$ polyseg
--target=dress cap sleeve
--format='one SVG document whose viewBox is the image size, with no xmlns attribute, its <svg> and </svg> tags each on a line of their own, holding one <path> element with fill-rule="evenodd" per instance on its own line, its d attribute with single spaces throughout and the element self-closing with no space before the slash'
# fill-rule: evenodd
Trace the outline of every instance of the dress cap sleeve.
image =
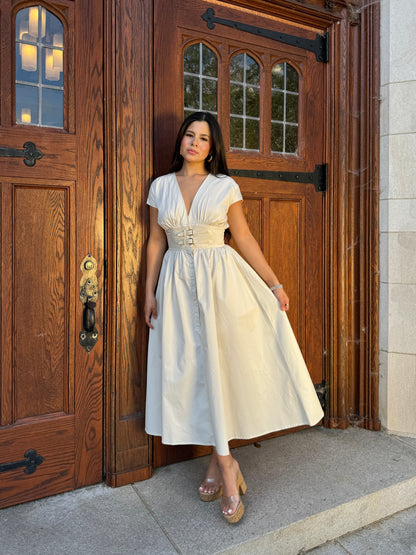
<svg viewBox="0 0 416 555">
<path fill-rule="evenodd" d="M 154 180 L 151 185 L 148 196 L 147 200 L 147 204 L 155 208 L 158 208 L 156 194 L 157 180 Z"/>
<path fill-rule="evenodd" d="M 238 185 L 235 181 L 234 179 L 230 178 L 230 183 L 229 202 L 229 206 L 230 206 L 236 202 L 244 200 L 243 199 L 240 189 Z"/>
</svg>

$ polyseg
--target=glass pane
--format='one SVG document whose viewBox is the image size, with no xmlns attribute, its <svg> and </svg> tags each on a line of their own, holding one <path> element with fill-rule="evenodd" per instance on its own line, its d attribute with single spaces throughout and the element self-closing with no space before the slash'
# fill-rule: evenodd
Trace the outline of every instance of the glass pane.
<svg viewBox="0 0 416 555">
<path fill-rule="evenodd" d="M 247 119 L 246 122 L 246 135 L 245 148 L 259 150 L 259 121 L 255 120 Z"/>
<path fill-rule="evenodd" d="M 230 84 L 230 112 L 233 114 L 237 114 L 242 115 L 243 113 L 244 105 L 243 107 L 244 101 L 244 86 L 240 85 Z"/>
<path fill-rule="evenodd" d="M 36 45 L 23 43 L 16 43 L 16 80 L 34 83 L 38 83 L 39 78 L 38 67 L 38 48 Z"/>
<path fill-rule="evenodd" d="M 46 45 L 50 45 L 59 46 L 63 47 L 63 27 L 61 22 L 55 15 L 48 11 L 42 8 L 42 15 L 41 38 L 41 42 Z"/>
<path fill-rule="evenodd" d="M 61 50 L 49 48 L 42 48 L 42 57 L 43 55 L 42 66 L 43 69 L 42 74 L 42 83 L 46 85 L 51 85 L 63 87 L 63 51 Z"/>
<path fill-rule="evenodd" d="M 230 81 L 244 82 L 244 54 L 239 54 L 231 59 L 230 66 Z"/>
<path fill-rule="evenodd" d="M 198 110 L 189 110 L 185 109 L 184 112 L 184 119 L 196 111 Z"/>
<path fill-rule="evenodd" d="M 42 93 L 42 125 L 53 127 L 63 127 L 63 91 L 53 89 L 43 88 Z"/>
<path fill-rule="evenodd" d="M 272 122 L 271 135 L 271 150 L 274 152 L 283 152 L 283 124 L 273 123 Z"/>
<path fill-rule="evenodd" d="M 16 123 L 37 125 L 39 117 L 38 110 L 39 103 L 38 94 L 38 87 L 34 86 L 20 85 L 16 85 Z"/>
<path fill-rule="evenodd" d="M 273 67 L 272 72 L 272 88 L 274 88 L 284 90 L 284 64 L 277 64 Z"/>
<path fill-rule="evenodd" d="M 217 77 L 217 59 L 215 54 L 209 48 L 202 44 L 202 74 L 206 76 Z"/>
<path fill-rule="evenodd" d="M 184 55 L 184 71 L 190 73 L 199 74 L 200 70 L 200 62 L 199 58 L 200 46 L 199 44 L 194 44 L 186 49 Z"/>
<path fill-rule="evenodd" d="M 298 95 L 288 94 L 286 96 L 286 121 L 296 123 L 298 122 Z"/>
<path fill-rule="evenodd" d="M 63 109 L 64 60 L 63 53 L 64 47 L 63 26 L 60 20 L 53 14 L 41 6 L 33 6 L 20 10 L 16 15 L 16 123 L 30 124 L 48 127 L 63 127 Z M 27 84 L 32 82 L 34 87 Z"/>
<path fill-rule="evenodd" d="M 246 87 L 246 115 L 254 117 L 258 117 L 259 115 L 260 88 Z"/>
<path fill-rule="evenodd" d="M 284 117 L 284 93 L 282 92 L 274 92 L 273 90 L 272 95 L 272 119 L 275 120 L 283 121 Z"/>
<path fill-rule="evenodd" d="M 298 130 L 297 126 L 287 125 L 286 128 L 285 152 L 290 153 L 296 153 L 297 151 L 297 134 Z"/>
<path fill-rule="evenodd" d="M 259 66 L 255 60 L 248 55 L 246 55 L 246 83 L 260 86 L 260 70 Z"/>
<path fill-rule="evenodd" d="M 209 111 L 217 111 L 217 81 L 210 79 L 206 79 L 202 78 L 202 109 Z"/>
<path fill-rule="evenodd" d="M 230 117 L 230 146 L 234 148 L 243 148 L 243 120 L 244 119 L 240 118 Z"/>
<path fill-rule="evenodd" d="M 286 89 L 289 91 L 294 92 L 298 92 L 298 80 L 299 80 L 297 71 L 290 65 L 286 63 Z"/>
<path fill-rule="evenodd" d="M 199 109 L 199 91 L 200 83 L 199 77 L 191 76 L 184 76 L 184 103 L 185 107 L 189 108 L 193 108 L 197 110 Z"/>
<path fill-rule="evenodd" d="M 33 6 L 35 7 L 26 8 L 19 11 L 16 16 L 16 40 L 23 40 L 26 42 L 37 42 L 39 33 L 39 24 L 40 6 Z M 41 20 L 42 22 L 42 15 Z"/>
</svg>

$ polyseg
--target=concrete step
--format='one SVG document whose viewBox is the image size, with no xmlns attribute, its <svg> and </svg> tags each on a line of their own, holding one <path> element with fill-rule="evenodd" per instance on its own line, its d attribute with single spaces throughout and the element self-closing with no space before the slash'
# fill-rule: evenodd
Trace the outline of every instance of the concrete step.
<svg viewBox="0 0 416 555">
<path fill-rule="evenodd" d="M 316 428 L 261 442 L 261 448 L 247 446 L 232 451 L 239 462 L 248 486 L 248 491 L 244 499 L 246 510 L 243 520 L 235 526 L 227 525 L 220 513 L 220 502 L 200 503 L 197 488 L 207 466 L 207 457 L 158 469 L 150 480 L 115 489 L 100 485 L 0 511 L 0 555 L 14 555 L 23 551 L 41 555 L 92 554 L 184 554 L 188 555 L 239 554 L 274 554 L 289 555 L 303 553 L 333 539 L 389 516 L 416 504 L 416 440 L 353 428 L 344 431 Z"/>
</svg>

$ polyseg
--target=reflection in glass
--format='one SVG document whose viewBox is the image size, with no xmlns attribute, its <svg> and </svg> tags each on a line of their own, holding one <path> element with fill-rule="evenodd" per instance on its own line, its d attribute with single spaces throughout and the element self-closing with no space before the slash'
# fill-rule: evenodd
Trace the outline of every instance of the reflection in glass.
<svg viewBox="0 0 416 555">
<path fill-rule="evenodd" d="M 259 150 L 259 145 L 260 100 L 260 66 L 252 57 L 245 53 L 241 53 L 233 57 L 230 62 L 230 147 L 251 150 Z"/>
<path fill-rule="evenodd" d="M 248 87 L 246 89 L 246 115 L 256 117 L 258 117 L 259 113 L 260 88 Z"/>
<path fill-rule="evenodd" d="M 184 103 L 187 108 L 193 108 L 197 111 L 199 108 L 199 103 L 200 83 L 198 77 L 186 75 L 184 78 Z"/>
<path fill-rule="evenodd" d="M 17 84 L 16 87 L 16 123 L 35 125 L 39 125 L 39 115 L 38 111 L 39 103 L 39 97 L 38 88 L 33 86 L 21 85 Z"/>
<path fill-rule="evenodd" d="M 202 78 L 202 109 L 205 111 L 216 111 L 217 93 L 217 85 L 216 81 L 209 79 Z"/>
<path fill-rule="evenodd" d="M 217 59 L 215 54 L 208 48 L 204 45 L 202 45 L 202 74 L 206 76 L 217 77 Z"/>
<path fill-rule="evenodd" d="M 63 91 L 54 89 L 47 88 L 43 88 L 42 91 L 42 105 L 49 108 L 43 112 L 43 121 L 44 125 L 51 127 L 63 127 Z"/>
<path fill-rule="evenodd" d="M 198 43 L 190 46 L 184 51 L 184 113 L 185 117 L 196 111 L 204 110 L 216 115 L 217 113 L 217 59 L 215 53 L 202 43 Z"/>
<path fill-rule="evenodd" d="M 272 123 L 271 132 L 271 150 L 274 152 L 283 152 L 283 124 L 276 123 Z"/>
<path fill-rule="evenodd" d="M 259 143 L 259 120 L 247 119 L 246 122 L 246 130 L 245 143 L 247 149 L 257 150 Z"/>
<path fill-rule="evenodd" d="M 184 72 L 186 73 L 199 74 L 199 67 L 200 65 L 199 60 L 200 44 L 194 44 L 186 49 L 184 55 Z"/>
<path fill-rule="evenodd" d="M 244 54 L 239 55 L 235 56 L 231 59 L 230 68 L 230 81 L 243 82 L 244 80 Z"/>
<path fill-rule="evenodd" d="M 41 6 L 33 6 L 19 10 L 16 16 L 16 123 L 52 127 L 63 127 L 63 109 L 64 61 L 63 57 L 64 47 L 62 22 L 53 14 Z M 60 110 L 59 115 L 56 110 Z"/>
<path fill-rule="evenodd" d="M 286 126 L 285 149 L 286 153 L 296 153 L 297 151 L 298 135 L 298 126 L 293 125 L 289 125 L 287 126 Z"/>
<path fill-rule="evenodd" d="M 38 70 L 38 49 L 36 45 L 18 43 L 20 44 L 16 44 L 16 80 L 31 83 L 38 83 L 39 79 Z"/>
<path fill-rule="evenodd" d="M 279 91 L 272 91 L 272 120 L 276 120 L 283 121 L 284 115 L 284 93 Z"/>
<path fill-rule="evenodd" d="M 230 83 L 230 110 L 232 114 L 243 115 L 244 111 L 244 86 L 242 85 Z"/>
<path fill-rule="evenodd" d="M 298 95 L 291 94 L 287 94 L 286 97 L 286 121 L 296 123 L 298 122 Z"/>
<path fill-rule="evenodd" d="M 272 69 L 272 88 L 284 90 L 284 68 L 285 64 L 279 63 L 281 64 L 276 64 Z"/>
<path fill-rule="evenodd" d="M 286 64 L 286 89 L 289 91 L 294 92 L 298 92 L 299 81 L 299 77 L 297 72 L 290 64 Z"/>
<path fill-rule="evenodd" d="M 233 139 L 232 147 L 236 148 L 243 148 L 243 118 L 230 117 L 230 134 Z"/>
<path fill-rule="evenodd" d="M 298 150 L 299 99 L 299 76 L 295 68 L 286 62 L 276 64 L 272 69 L 272 119 L 271 148 L 272 152 L 296 154 Z"/>
</svg>

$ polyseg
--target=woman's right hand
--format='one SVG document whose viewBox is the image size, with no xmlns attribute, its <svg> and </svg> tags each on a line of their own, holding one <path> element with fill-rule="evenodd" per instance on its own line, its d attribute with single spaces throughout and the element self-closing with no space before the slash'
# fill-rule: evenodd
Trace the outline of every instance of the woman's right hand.
<svg viewBox="0 0 416 555">
<path fill-rule="evenodd" d="M 154 294 L 146 296 L 146 298 L 144 308 L 144 313 L 145 321 L 148 327 L 152 329 L 154 329 L 154 328 L 151 322 L 151 319 L 157 319 L 157 302 Z"/>
</svg>

